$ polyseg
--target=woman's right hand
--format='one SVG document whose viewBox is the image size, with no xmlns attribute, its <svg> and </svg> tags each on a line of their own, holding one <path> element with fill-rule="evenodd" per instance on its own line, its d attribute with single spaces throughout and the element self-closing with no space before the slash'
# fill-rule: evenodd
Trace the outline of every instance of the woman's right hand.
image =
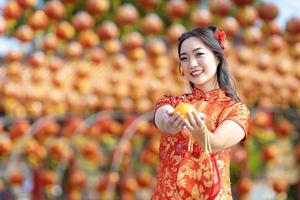
<svg viewBox="0 0 300 200">
<path fill-rule="evenodd" d="M 184 123 L 184 119 L 182 115 L 178 112 L 177 112 L 173 109 L 169 109 L 165 111 L 168 117 L 167 118 L 164 124 L 164 128 L 166 132 L 175 134 L 176 133 L 183 129 Z"/>
</svg>

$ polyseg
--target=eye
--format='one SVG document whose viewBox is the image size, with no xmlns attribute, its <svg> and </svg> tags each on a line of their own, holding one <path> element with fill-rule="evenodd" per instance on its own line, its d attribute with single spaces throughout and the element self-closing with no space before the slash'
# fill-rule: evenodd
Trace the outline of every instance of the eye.
<svg viewBox="0 0 300 200">
<path fill-rule="evenodd" d="M 199 57 L 205 53 L 201 53 L 199 52 L 195 54 L 197 55 L 195 56 Z"/>
<path fill-rule="evenodd" d="M 180 61 L 184 61 L 188 59 L 186 57 L 182 57 L 181 56 Z"/>
</svg>

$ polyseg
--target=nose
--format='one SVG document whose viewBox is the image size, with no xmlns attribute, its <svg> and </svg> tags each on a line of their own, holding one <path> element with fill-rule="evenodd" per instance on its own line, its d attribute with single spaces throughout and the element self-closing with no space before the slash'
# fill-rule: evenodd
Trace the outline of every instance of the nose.
<svg viewBox="0 0 300 200">
<path fill-rule="evenodd" d="M 190 67 L 193 68 L 197 67 L 198 65 L 198 63 L 196 59 L 194 58 L 190 58 Z"/>
</svg>

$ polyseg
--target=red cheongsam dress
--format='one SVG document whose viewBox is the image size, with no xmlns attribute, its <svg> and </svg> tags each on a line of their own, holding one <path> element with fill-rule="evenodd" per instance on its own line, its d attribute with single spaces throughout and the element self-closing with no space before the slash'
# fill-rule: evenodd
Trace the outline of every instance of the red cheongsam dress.
<svg viewBox="0 0 300 200">
<path fill-rule="evenodd" d="M 207 93 L 203 93 L 200 89 L 194 88 L 191 93 L 177 96 L 166 95 L 157 102 L 156 109 L 164 105 L 169 104 L 175 108 L 179 102 L 183 102 L 193 104 L 199 112 L 203 112 L 207 115 L 206 124 L 207 128 L 212 132 L 225 120 L 232 120 L 241 126 L 245 132 L 245 139 L 247 136 L 247 131 L 249 123 L 249 111 L 243 103 L 234 101 L 226 95 L 224 91 L 220 89 L 213 90 Z M 179 194 L 176 183 L 177 175 L 181 162 L 185 155 L 188 149 L 188 137 L 181 131 L 174 135 L 166 134 L 162 134 L 161 137 L 159 151 L 159 165 L 157 179 L 151 200 L 164 200 L 168 199 L 173 200 L 179 200 L 183 199 Z M 232 200 L 229 168 L 231 153 L 231 148 L 227 148 L 216 153 L 217 164 L 221 175 L 221 189 L 216 199 L 225 200 Z M 198 156 L 204 151 L 194 140 L 192 153 L 194 156 Z"/>
</svg>

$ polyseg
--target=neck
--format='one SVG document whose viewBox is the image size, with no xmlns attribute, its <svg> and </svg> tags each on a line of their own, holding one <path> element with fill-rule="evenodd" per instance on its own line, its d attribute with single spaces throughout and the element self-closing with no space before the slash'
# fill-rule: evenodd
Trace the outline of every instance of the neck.
<svg viewBox="0 0 300 200">
<path fill-rule="evenodd" d="M 212 80 L 212 82 L 208 82 L 200 85 L 195 85 L 196 88 L 200 90 L 204 93 L 206 93 L 213 90 L 218 89 L 220 88 L 218 83 L 217 79 L 213 79 L 215 80 Z"/>
</svg>

